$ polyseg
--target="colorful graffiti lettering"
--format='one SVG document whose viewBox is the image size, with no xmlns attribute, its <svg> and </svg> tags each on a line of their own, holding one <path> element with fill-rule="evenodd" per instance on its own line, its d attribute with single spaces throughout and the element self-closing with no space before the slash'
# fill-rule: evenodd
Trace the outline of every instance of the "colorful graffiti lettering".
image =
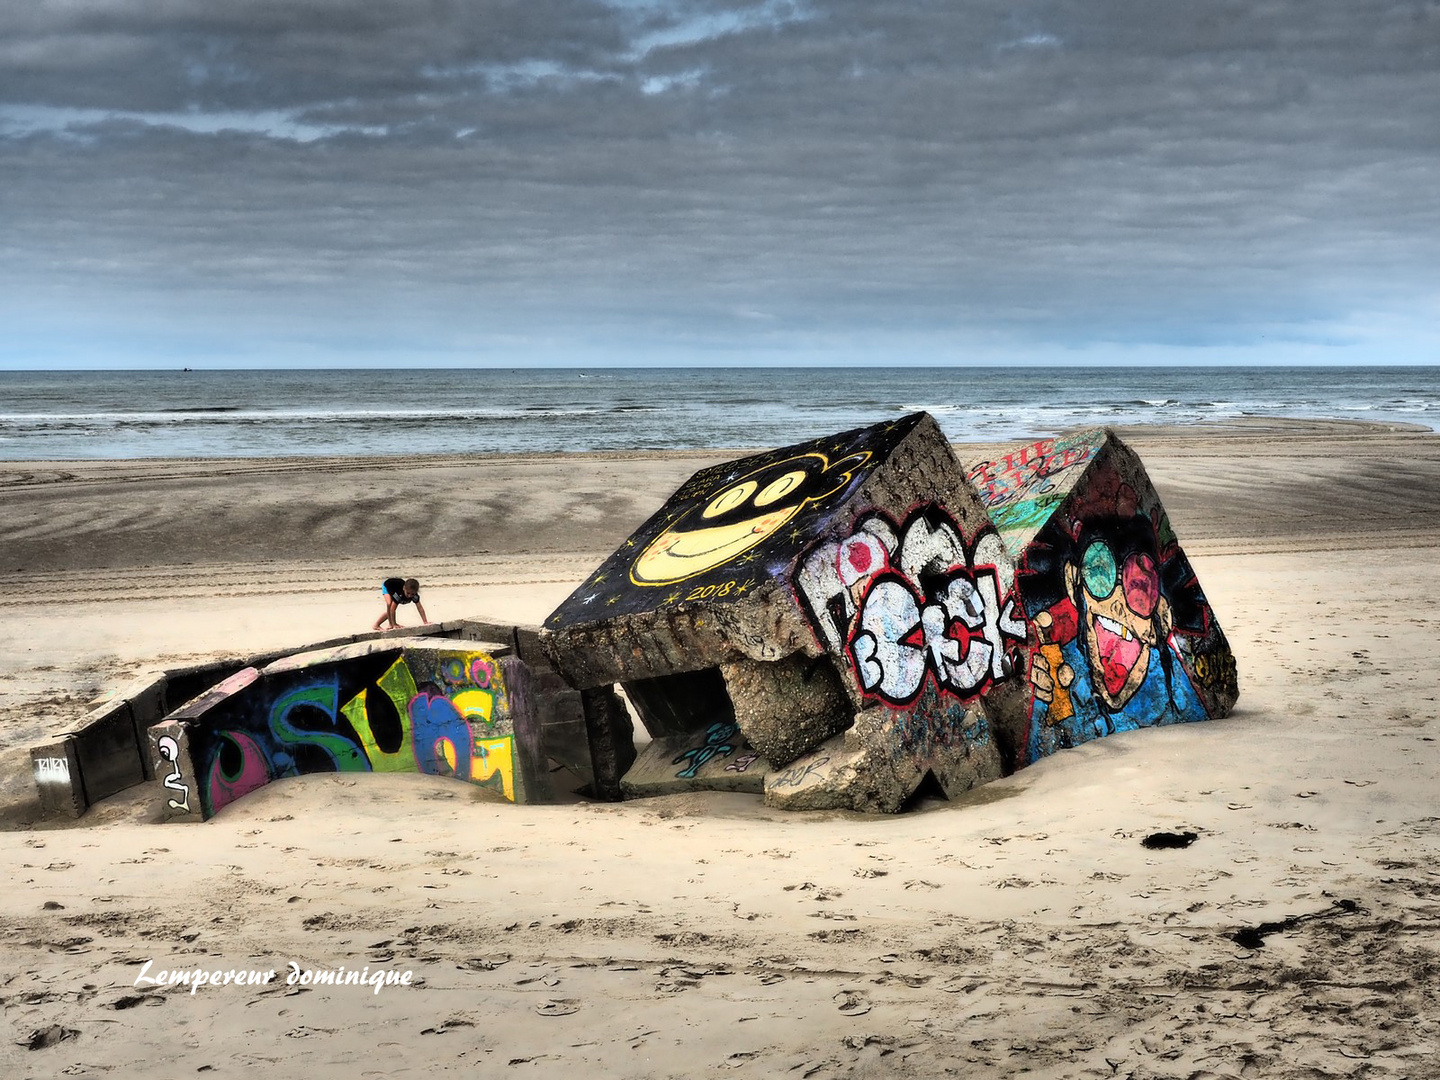
<svg viewBox="0 0 1440 1080">
<path fill-rule="evenodd" d="M 370 766 L 361 749 L 351 739 L 337 731 L 314 730 L 296 725 L 297 716 L 311 719 L 318 725 L 334 728 L 337 716 L 338 678 L 332 677 L 325 681 L 295 687 L 279 695 L 270 711 L 269 729 L 281 748 L 271 755 L 271 766 L 276 776 L 288 776 L 317 771 L 370 771 Z M 311 747 L 324 757 L 313 764 L 299 759 Z"/>
<path fill-rule="evenodd" d="M 366 663 L 359 661 L 319 677 L 301 672 L 278 674 L 237 694 L 225 708 L 233 719 L 209 734 L 207 764 L 202 771 L 201 796 L 207 815 L 276 778 L 314 772 L 338 771 L 417 772 L 448 776 L 499 789 L 507 799 L 515 799 L 513 735 L 494 728 L 507 703 L 503 678 L 495 660 L 484 653 L 433 656 L 419 683 L 405 655 L 360 674 Z"/>
<path fill-rule="evenodd" d="M 1092 433 L 1066 440 L 1047 439 L 1015 449 L 998 460 L 982 462 L 969 469 L 968 478 L 977 489 L 997 529 L 1006 533 L 1042 526 L 1064 497 L 1064 492 L 1058 490 L 1057 478 L 1063 473 L 1083 466 L 1093 459 L 1104 442 Z"/>
<path fill-rule="evenodd" d="M 846 539 L 821 545 L 804 559 L 797 577 L 797 591 L 805 600 L 821 641 L 848 657 L 861 692 L 895 706 L 914 702 L 929 678 L 941 689 L 964 699 L 973 698 L 1017 669 L 1019 648 L 1028 633 L 1014 594 L 1009 560 L 993 529 L 981 529 L 970 545 L 944 508 L 932 504 L 915 512 L 899 527 L 878 511 L 865 516 Z"/>
<path fill-rule="evenodd" d="M 1114 732 L 1146 726 L 1206 719 L 1208 713 L 1185 659 L 1195 646 L 1207 657 L 1206 672 L 1234 683 L 1233 656 L 1224 668 L 1229 652 L 1213 623 L 1208 606 L 1156 500 L 1142 508 L 1137 493 L 1113 476 L 1099 478 L 1072 515 L 1049 522 L 1030 547 L 1017 580 L 1035 629 L 1029 678 L 1032 700 L 1028 760 Z"/>
<path fill-rule="evenodd" d="M 343 706 L 343 712 L 359 738 L 367 759 L 374 772 L 423 772 L 416 756 L 409 723 L 409 703 L 419 694 L 413 677 L 403 658 L 398 658 L 376 681 L 376 687 L 383 692 L 390 706 L 388 715 L 396 719 L 395 729 L 382 733 L 387 736 L 383 747 L 372 723 L 370 703 L 370 688 L 365 688 Z"/>
<path fill-rule="evenodd" d="M 672 764 L 690 761 L 688 767 L 676 774 L 677 778 L 692 779 L 697 776 L 699 769 L 716 757 L 727 757 L 735 752 L 739 746 L 739 726 L 732 722 L 718 722 L 710 725 L 706 732 L 704 744 L 687 749 L 673 759 Z"/>
<path fill-rule="evenodd" d="M 157 749 L 162 760 L 172 768 L 171 774 L 162 778 L 163 787 L 180 792 L 183 798 L 179 801 L 172 797 L 167 802 L 167 808 L 189 811 L 189 787 L 182 782 L 182 773 L 179 763 L 179 745 L 173 737 L 163 736 L 157 742 Z"/>
<path fill-rule="evenodd" d="M 220 743 L 219 748 L 210 767 L 202 797 L 211 815 L 234 801 L 267 784 L 274 778 L 269 770 L 265 753 L 254 739 L 240 731 L 217 732 Z"/>
<path fill-rule="evenodd" d="M 468 781 L 481 786 L 497 787 L 507 800 L 515 801 L 514 776 L 514 739 L 510 736 L 504 737 L 480 739 L 475 741 L 475 748 Z"/>
</svg>

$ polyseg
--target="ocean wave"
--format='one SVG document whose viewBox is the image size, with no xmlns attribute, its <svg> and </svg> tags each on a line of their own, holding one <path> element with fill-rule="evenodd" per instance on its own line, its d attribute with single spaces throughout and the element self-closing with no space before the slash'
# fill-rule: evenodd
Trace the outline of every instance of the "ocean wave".
<svg viewBox="0 0 1440 1080">
<path fill-rule="evenodd" d="M 684 371 L 662 369 L 606 371 L 476 370 L 429 375 L 413 371 L 297 372 L 211 372 L 202 379 L 161 373 L 0 373 L 0 458 L 243 456 L 440 452 L 471 453 L 783 445 L 928 409 L 952 440 L 1021 441 L 1104 424 L 1191 424 L 1244 416 L 1357 417 L 1415 422 L 1440 429 L 1440 378 L 1432 371 L 1195 369 L 1138 373 L 1101 369 L 887 369 L 881 377 L 856 369 L 818 370 L 809 368 Z"/>
<path fill-rule="evenodd" d="M 452 423 L 495 423 L 545 419 L 595 416 L 604 412 L 598 408 L 547 406 L 521 409 L 408 410 L 366 410 L 306 412 L 294 411 L 183 411 L 128 413 L 65 414 L 0 414 L 0 427 L 42 431 L 78 425 L 92 426 L 97 424 L 120 428 L 156 428 L 204 425 L 219 427 L 254 425 L 264 426 L 352 424 L 441 425 Z"/>
</svg>

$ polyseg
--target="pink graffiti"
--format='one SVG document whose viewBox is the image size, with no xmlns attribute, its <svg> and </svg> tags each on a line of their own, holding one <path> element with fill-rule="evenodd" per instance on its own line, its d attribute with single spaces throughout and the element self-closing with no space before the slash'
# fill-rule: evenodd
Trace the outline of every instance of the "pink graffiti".
<svg viewBox="0 0 1440 1080">
<path fill-rule="evenodd" d="M 495 665 L 493 661 L 483 657 L 475 657 L 471 662 L 469 674 L 470 681 L 474 686 L 484 689 L 492 687 L 495 675 Z"/>
<path fill-rule="evenodd" d="M 240 769 L 234 777 L 227 777 L 222 770 L 219 754 L 212 765 L 208 781 L 212 811 L 217 812 L 225 806 L 268 783 L 270 778 L 264 754 L 258 744 L 247 735 L 237 732 L 224 732 L 221 737 L 230 739 L 239 748 L 242 760 Z"/>
</svg>

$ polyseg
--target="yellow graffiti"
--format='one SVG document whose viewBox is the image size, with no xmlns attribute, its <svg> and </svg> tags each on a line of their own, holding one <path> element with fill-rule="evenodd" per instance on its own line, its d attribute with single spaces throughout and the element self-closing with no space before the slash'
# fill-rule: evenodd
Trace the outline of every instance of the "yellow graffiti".
<svg viewBox="0 0 1440 1080">
<path fill-rule="evenodd" d="M 354 729 L 375 772 L 423 772 L 415 751 L 413 726 L 409 705 L 419 692 L 414 676 L 402 656 L 376 682 L 394 706 L 401 728 L 400 748 L 390 753 L 379 748 L 368 714 L 367 701 L 368 690 L 362 690 L 343 706 L 341 711 Z M 472 687 L 450 693 L 449 700 L 468 727 L 478 722 L 493 726 L 497 718 L 497 709 L 505 708 L 505 688 L 493 659 L 482 652 L 445 660 L 447 672 L 484 672 L 490 685 L 485 688 Z M 469 769 L 471 782 L 499 786 L 508 800 L 514 801 L 513 739 L 509 737 L 479 738 L 472 734 Z M 459 774 L 460 758 L 465 748 L 454 745 L 449 738 L 441 737 L 434 746 L 438 762 L 451 776 Z"/>
<path fill-rule="evenodd" d="M 373 770 L 377 772 L 419 772 L 420 768 L 413 749 L 408 704 L 417 692 L 416 684 L 403 658 L 399 658 L 377 681 L 393 704 L 401 724 L 402 736 L 400 748 L 391 754 L 379 749 L 372 730 L 366 705 L 368 690 L 363 690 L 343 706 L 341 710 L 358 735 Z"/>
<path fill-rule="evenodd" d="M 474 761 L 472 765 L 472 781 L 483 784 L 499 775 L 504 797 L 511 802 L 515 802 L 513 756 L 513 737 L 477 739 L 474 744 Z"/>
<path fill-rule="evenodd" d="M 495 724 L 497 710 L 506 710 L 505 688 L 498 664 L 492 656 L 481 651 L 447 655 L 441 662 L 440 676 L 447 684 L 447 695 L 461 716 L 469 722 L 478 720 L 488 725 Z"/>
<path fill-rule="evenodd" d="M 488 725 L 494 723 L 494 692 L 484 689 L 469 689 L 453 693 L 451 700 L 457 711 L 467 722 L 478 720 Z"/>
<path fill-rule="evenodd" d="M 702 510 L 692 506 L 667 525 L 636 558 L 629 571 L 630 582 L 642 586 L 672 585 L 692 578 L 730 562 L 773 535 L 810 504 L 829 497 L 849 483 L 857 469 L 869 461 L 869 452 L 856 453 L 833 463 L 823 453 L 809 452 L 776 464 L 768 464 L 727 485 L 711 497 Z"/>
</svg>

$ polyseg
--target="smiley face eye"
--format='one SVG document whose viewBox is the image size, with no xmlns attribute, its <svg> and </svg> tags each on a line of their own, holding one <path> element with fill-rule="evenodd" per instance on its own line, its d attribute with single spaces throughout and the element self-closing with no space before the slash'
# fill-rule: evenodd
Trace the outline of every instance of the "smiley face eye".
<svg viewBox="0 0 1440 1080">
<path fill-rule="evenodd" d="M 726 489 L 718 495 L 710 502 L 702 513 L 703 518 L 709 519 L 735 509 L 745 503 L 756 490 L 758 485 L 755 481 L 746 481 Z"/>
<path fill-rule="evenodd" d="M 762 508 L 776 502 L 801 486 L 806 479 L 807 473 L 802 470 L 792 470 L 768 484 L 754 499 L 755 505 Z"/>
</svg>

